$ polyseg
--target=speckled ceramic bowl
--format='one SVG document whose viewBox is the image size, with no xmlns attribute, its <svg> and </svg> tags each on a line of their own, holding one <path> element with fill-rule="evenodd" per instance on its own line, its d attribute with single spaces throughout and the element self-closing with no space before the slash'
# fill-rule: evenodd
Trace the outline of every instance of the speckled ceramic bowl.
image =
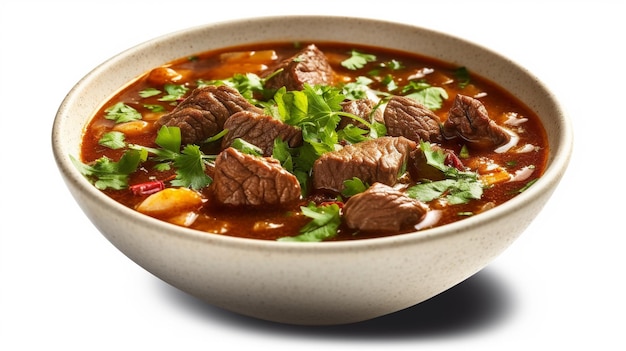
<svg viewBox="0 0 626 351">
<path fill-rule="evenodd" d="M 245 315 L 277 322 L 307 325 L 345 324 L 374 318 L 415 305 L 446 290 L 478 272 L 510 245 L 525 229 L 550 197 L 567 167 L 572 149 L 572 128 L 555 98 L 537 78 L 511 61 L 483 47 L 442 33 L 407 25 L 374 20 L 339 17 L 300 17 L 260 18 L 213 24 L 185 30 L 151 40 L 117 55 L 93 70 L 71 90 L 58 111 L 52 131 L 52 145 L 58 167 L 69 189 L 85 213 L 106 238 L 127 256 L 151 273 L 174 286 L 219 307 Z M 202 233 L 163 222 L 126 208 L 99 192 L 72 165 L 69 155 L 78 155 L 83 128 L 96 109 L 130 80 L 152 68 L 175 59 L 215 48 L 255 42 L 276 40 L 325 41 L 343 41 L 411 51 L 465 65 L 473 71 L 498 83 L 525 102 L 543 119 L 551 147 L 546 174 L 528 190 L 512 200 L 494 209 L 459 222 L 419 232 L 377 239 L 320 243 L 290 243 L 235 238 Z"/>
</svg>

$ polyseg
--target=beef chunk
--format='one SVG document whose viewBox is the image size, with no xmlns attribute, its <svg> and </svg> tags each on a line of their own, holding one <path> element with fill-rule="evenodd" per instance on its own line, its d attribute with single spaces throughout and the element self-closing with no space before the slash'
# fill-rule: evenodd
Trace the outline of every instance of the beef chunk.
<svg viewBox="0 0 626 351">
<path fill-rule="evenodd" d="M 302 90 L 305 83 L 313 86 L 317 84 L 327 85 L 331 85 L 333 80 L 333 71 L 324 53 L 317 48 L 313 43 L 293 56 L 280 62 L 277 67 L 267 71 L 262 77 L 266 77 L 279 69 L 284 69 L 266 81 L 265 88 L 278 89 L 285 86 L 288 91 L 293 90 Z"/>
<path fill-rule="evenodd" d="M 313 185 L 315 189 L 324 189 L 340 193 L 344 188 L 344 181 L 356 177 L 369 184 L 379 182 L 389 185 L 394 185 L 411 151 L 416 147 L 416 143 L 403 137 L 380 137 L 352 145 L 348 145 L 339 150 L 326 153 L 316 160 L 313 167 Z"/>
<path fill-rule="evenodd" d="M 224 123 L 224 129 L 228 129 L 228 132 L 222 141 L 222 148 L 224 149 L 230 146 L 236 138 L 240 138 L 261 148 L 264 156 L 271 156 L 273 149 L 273 143 L 276 138 L 280 138 L 288 143 L 289 147 L 296 147 L 302 145 L 302 133 L 300 129 L 284 123 L 270 116 L 247 111 L 242 111 L 234 114 Z"/>
<path fill-rule="evenodd" d="M 402 136 L 417 142 L 422 141 L 437 142 L 441 142 L 441 122 L 438 116 L 425 106 L 413 99 L 402 96 L 394 96 L 389 100 L 384 112 L 384 121 L 387 128 L 387 134 L 391 136 Z"/>
<path fill-rule="evenodd" d="M 171 112 L 162 116 L 156 123 L 157 127 L 164 125 L 169 126 L 178 126 L 181 130 L 181 138 L 183 144 L 194 144 L 199 143 L 216 134 L 222 130 L 224 123 L 232 114 L 242 111 L 249 111 L 262 113 L 262 110 L 248 102 L 236 89 L 226 86 L 208 86 L 196 89 Z"/>
<path fill-rule="evenodd" d="M 376 102 L 370 99 L 365 98 L 363 99 L 353 100 L 347 101 L 341 104 L 343 112 L 346 112 L 357 116 L 367 121 L 373 122 L 373 120 L 384 124 L 382 109 L 376 108 Z M 344 129 L 348 124 L 352 124 L 355 126 L 363 129 L 367 129 L 367 126 L 351 118 L 344 116 L 342 116 L 337 129 Z"/>
<path fill-rule="evenodd" d="M 297 178 L 287 171 L 275 159 L 258 157 L 242 153 L 233 148 L 227 148 L 218 155 L 215 164 L 215 171 L 211 187 L 215 198 L 219 203 L 230 205 L 282 205 L 290 203 L 299 199 L 301 194 L 301 189 Z"/>
<path fill-rule="evenodd" d="M 445 138 L 450 139 L 457 137 L 461 137 L 474 146 L 482 148 L 494 148 L 505 144 L 509 142 L 511 138 L 511 134 L 505 129 L 497 124 L 489 118 L 487 110 L 479 100 L 471 97 L 459 94 L 456 97 L 450 110 L 446 121 L 444 122 L 442 131 Z"/>
<path fill-rule="evenodd" d="M 397 232 L 408 229 L 421 221 L 424 217 L 427 211 L 427 206 L 418 200 L 410 198 L 400 191 L 396 190 L 390 186 L 379 183 L 375 183 L 368 189 L 364 192 L 351 197 L 344 205 L 343 212 L 345 223 L 351 228 L 366 231 L 386 231 Z"/>
</svg>

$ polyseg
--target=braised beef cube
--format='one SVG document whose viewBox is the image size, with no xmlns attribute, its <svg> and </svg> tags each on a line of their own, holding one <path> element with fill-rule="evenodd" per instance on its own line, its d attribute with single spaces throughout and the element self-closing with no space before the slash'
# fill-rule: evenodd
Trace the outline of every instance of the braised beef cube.
<svg viewBox="0 0 626 351">
<path fill-rule="evenodd" d="M 343 217 L 348 227 L 364 231 L 377 231 L 398 232 L 409 229 L 422 221 L 428 210 L 427 206 L 418 200 L 410 198 L 400 191 L 389 186 L 379 183 L 375 183 L 364 192 L 355 195 L 346 202 L 343 209 Z"/>
<path fill-rule="evenodd" d="M 222 149 L 229 147 L 235 139 L 240 138 L 260 148 L 263 152 L 263 156 L 271 156 L 275 139 L 279 138 L 285 141 L 291 147 L 296 147 L 302 145 L 302 134 L 301 130 L 293 126 L 284 123 L 270 116 L 247 111 L 242 111 L 234 114 L 224 123 L 224 129 L 228 130 L 222 141 Z"/>
<path fill-rule="evenodd" d="M 389 185 L 395 185 L 399 175 L 408 159 L 410 152 L 416 147 L 416 143 L 403 137 L 382 137 L 346 146 L 339 150 L 325 153 L 315 161 L 313 168 L 313 188 L 341 192 L 344 188 L 344 181 L 356 177 L 365 183 L 370 184 L 377 182 Z"/>
<path fill-rule="evenodd" d="M 376 102 L 370 99 L 364 98 L 365 99 L 351 100 L 341 103 L 342 111 L 355 115 L 369 122 L 377 122 L 384 123 L 382 109 L 376 108 Z M 367 129 L 367 126 L 360 122 L 352 118 L 346 116 L 342 116 L 337 129 L 342 129 L 350 124 L 363 129 Z"/>
<path fill-rule="evenodd" d="M 180 128 L 181 132 L 182 144 L 195 144 L 200 143 L 221 131 L 225 122 L 232 114 L 242 111 L 249 111 L 262 113 L 261 109 L 253 105 L 240 94 L 235 88 L 225 86 L 208 86 L 196 89 L 172 111 L 162 116 L 156 123 L 159 128 L 164 125 L 169 126 L 176 126 Z"/>
<path fill-rule="evenodd" d="M 326 85 L 331 85 L 333 80 L 333 71 L 324 53 L 317 48 L 313 43 L 293 56 L 280 62 L 277 66 L 267 71 L 262 77 L 266 77 L 281 69 L 283 70 L 270 78 L 265 82 L 265 87 L 271 89 L 278 89 L 284 86 L 288 91 L 295 90 L 302 90 L 305 84 L 313 86 L 317 84 Z"/>
<path fill-rule="evenodd" d="M 422 141 L 437 142 L 441 142 L 441 122 L 439 117 L 432 111 L 414 99 L 402 96 L 394 96 L 388 102 L 384 112 L 384 121 L 387 128 L 387 135 L 394 136 L 402 136 L 417 142 Z"/>
<path fill-rule="evenodd" d="M 499 125 L 489 117 L 488 112 L 484 105 L 478 99 L 460 94 L 456 96 L 442 129 L 443 135 L 446 139 L 452 139 L 458 137 L 462 138 L 468 142 L 472 146 L 480 148 L 494 148 L 508 143 L 511 139 L 511 133 Z"/>
<path fill-rule="evenodd" d="M 283 168 L 277 160 L 271 158 L 261 157 L 245 154 L 233 148 L 227 148 L 220 153 L 216 159 L 212 187 L 213 194 L 216 200 L 223 204 L 238 206 L 243 205 L 284 205 L 299 200 L 302 192 L 297 178 Z"/>
</svg>

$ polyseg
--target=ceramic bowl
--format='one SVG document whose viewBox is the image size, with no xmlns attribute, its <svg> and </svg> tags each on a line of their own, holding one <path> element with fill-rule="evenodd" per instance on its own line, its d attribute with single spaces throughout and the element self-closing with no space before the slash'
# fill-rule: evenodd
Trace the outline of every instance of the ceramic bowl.
<svg viewBox="0 0 626 351">
<path fill-rule="evenodd" d="M 548 201 L 567 167 L 572 149 L 572 128 L 558 101 L 540 80 L 514 62 L 484 47 L 446 34 L 414 26 L 369 19 L 320 16 L 258 18 L 203 25 L 152 39 L 117 55 L 97 67 L 76 84 L 59 107 L 52 130 L 52 146 L 58 167 L 72 195 L 93 224 L 113 245 L 144 269 L 168 283 L 215 306 L 237 313 L 265 320 L 298 325 L 327 325 L 351 323 L 371 319 L 413 306 L 452 287 L 478 272 L 514 242 Z M 527 191 L 499 207 L 456 223 L 412 233 L 376 239 L 318 243 L 294 243 L 235 238 L 198 232 L 154 219 L 122 206 L 100 192 L 79 173 L 70 160 L 70 155 L 77 155 L 84 126 L 95 111 L 109 98 L 129 81 L 150 69 L 178 58 L 217 48 L 255 42 L 287 40 L 314 41 L 342 41 L 410 51 L 469 67 L 472 71 L 497 83 L 517 96 L 541 117 L 550 143 L 549 162 L 544 175 Z"/>
</svg>

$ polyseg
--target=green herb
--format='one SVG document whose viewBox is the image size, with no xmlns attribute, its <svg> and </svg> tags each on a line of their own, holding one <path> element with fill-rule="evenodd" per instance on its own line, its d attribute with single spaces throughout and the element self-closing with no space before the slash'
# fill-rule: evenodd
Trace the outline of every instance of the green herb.
<svg viewBox="0 0 626 351">
<path fill-rule="evenodd" d="M 174 127 L 163 126 L 159 129 L 155 142 L 161 148 L 152 148 L 133 144 L 128 147 L 137 150 L 143 150 L 155 156 L 150 159 L 160 163 L 155 167 L 160 170 L 165 170 L 169 169 L 173 166 L 176 170 L 176 178 L 170 183 L 175 186 L 189 187 L 193 189 L 198 190 L 209 185 L 213 180 L 205 173 L 206 163 L 213 160 L 215 156 L 208 156 L 203 154 L 198 145 L 187 145 L 181 150 L 181 137 L 180 128 Z"/>
<path fill-rule="evenodd" d="M 140 97 L 145 98 L 154 96 L 158 95 L 162 93 L 162 91 L 155 88 L 148 88 L 139 92 Z"/>
<path fill-rule="evenodd" d="M 245 154 L 256 156 L 262 156 L 263 152 L 262 149 L 255 145 L 248 142 L 243 139 L 239 138 L 237 138 L 231 143 L 231 147 L 232 147 L 240 151 Z"/>
<path fill-rule="evenodd" d="M 294 171 L 293 170 L 293 161 L 292 152 L 288 145 L 289 144 L 280 138 L 276 138 L 274 141 L 273 148 L 272 157 L 280 162 L 283 168 L 290 172 Z"/>
<path fill-rule="evenodd" d="M 142 119 L 142 115 L 135 109 L 133 107 L 129 106 L 122 102 L 119 102 L 105 110 L 105 119 L 113 120 L 117 123 L 121 123 L 133 121 Z"/>
<path fill-rule="evenodd" d="M 483 185 L 479 180 L 477 174 L 473 172 L 461 171 L 445 164 L 446 155 L 441 149 L 432 149 L 429 143 L 421 141 L 419 146 L 426 158 L 427 164 L 432 166 L 441 171 L 444 175 L 446 179 L 436 181 L 424 182 L 410 187 L 407 191 L 408 196 L 424 202 L 428 202 L 443 197 L 451 204 L 459 204 L 466 203 L 474 199 L 480 199 L 483 192 Z"/>
<path fill-rule="evenodd" d="M 403 94 L 407 94 L 406 97 L 412 98 L 425 106 L 431 110 L 436 110 L 441 108 L 444 100 L 448 98 L 446 90 L 440 87 L 434 87 L 424 81 L 411 81 L 405 86 L 401 90 Z"/>
<path fill-rule="evenodd" d="M 77 169 L 98 189 L 103 190 L 110 188 L 118 190 L 128 188 L 128 176 L 137 170 L 138 166 L 142 160 L 145 160 L 145 153 L 138 150 L 127 150 L 117 162 L 114 161 L 105 156 L 98 159 L 90 165 L 84 164 L 72 156 L 70 156 L 71 160 Z"/>
<path fill-rule="evenodd" d="M 392 59 L 392 60 L 381 64 L 380 66 L 383 67 L 387 68 L 391 70 L 399 70 L 403 68 L 404 68 L 404 66 L 401 62 L 394 59 Z"/>
<path fill-rule="evenodd" d="M 463 145 L 459 153 L 459 158 L 464 159 L 466 159 L 470 157 L 469 149 L 468 149 L 467 145 Z"/>
<path fill-rule="evenodd" d="M 369 85 L 374 81 L 368 77 L 362 76 L 358 76 L 355 81 L 349 82 L 342 86 L 342 93 L 347 99 L 351 100 L 355 100 L 362 99 L 367 97 L 367 92 L 370 91 Z"/>
<path fill-rule="evenodd" d="M 188 187 L 197 190 L 201 189 L 209 185 L 213 181 L 205 172 L 205 165 L 204 156 L 200 150 L 198 145 L 186 145 L 183 149 L 181 153 L 174 157 L 173 162 L 176 169 L 176 178 L 170 182 L 173 186 Z"/>
<path fill-rule="evenodd" d="M 525 191 L 533 185 L 538 179 L 534 179 L 526 183 L 523 187 L 516 191 L 516 193 L 521 193 Z"/>
<path fill-rule="evenodd" d="M 166 109 L 162 105 L 152 104 L 144 104 L 143 107 L 153 112 L 164 112 Z"/>
<path fill-rule="evenodd" d="M 465 88 L 470 82 L 470 74 L 467 68 L 465 67 L 458 67 L 454 72 L 455 77 L 456 77 L 458 82 L 458 86 L 461 88 Z"/>
<path fill-rule="evenodd" d="M 351 51 L 351 56 L 347 59 L 341 62 L 342 66 L 350 70 L 356 70 L 364 67 L 368 62 L 372 62 L 376 60 L 376 55 L 366 54 L 353 50 Z"/>
<path fill-rule="evenodd" d="M 299 235 L 291 237 L 282 237 L 277 240 L 279 241 L 312 242 L 317 242 L 329 239 L 337 235 L 338 229 L 341 222 L 340 213 L 340 207 L 335 203 L 328 205 L 317 206 L 313 203 L 311 203 L 307 206 L 302 206 L 301 209 L 303 215 L 313 219 L 300 229 Z"/>
<path fill-rule="evenodd" d="M 189 89 L 186 86 L 182 85 L 177 85 L 169 83 L 164 85 L 164 90 L 166 91 L 166 95 L 165 95 L 157 100 L 162 101 L 177 101 L 181 99 L 182 99 Z"/>
<path fill-rule="evenodd" d="M 238 73 L 227 79 L 215 80 L 204 80 L 200 79 L 196 82 L 199 87 L 204 87 L 210 85 L 226 85 L 235 89 L 251 103 L 258 106 L 266 103 L 255 98 L 255 93 L 260 94 L 265 99 L 269 99 L 274 94 L 274 90 L 265 88 L 265 82 L 283 70 L 280 69 L 263 78 L 261 78 L 257 75 L 253 73 L 240 74 Z"/>
<path fill-rule="evenodd" d="M 342 191 L 342 195 L 346 197 L 350 197 L 362 192 L 363 192 L 369 188 L 369 185 L 363 182 L 362 180 L 357 177 L 353 177 L 352 179 L 345 180 L 344 183 L 344 190 Z"/>
<path fill-rule="evenodd" d="M 102 135 L 98 142 L 100 145 L 105 146 L 112 149 L 120 149 L 126 146 L 124 133 L 116 131 L 112 131 L 106 133 Z"/>
<path fill-rule="evenodd" d="M 385 85 L 386 89 L 391 92 L 392 91 L 396 90 L 398 87 L 395 81 L 394 80 L 392 75 L 387 75 L 382 79 L 381 83 Z"/>
</svg>

